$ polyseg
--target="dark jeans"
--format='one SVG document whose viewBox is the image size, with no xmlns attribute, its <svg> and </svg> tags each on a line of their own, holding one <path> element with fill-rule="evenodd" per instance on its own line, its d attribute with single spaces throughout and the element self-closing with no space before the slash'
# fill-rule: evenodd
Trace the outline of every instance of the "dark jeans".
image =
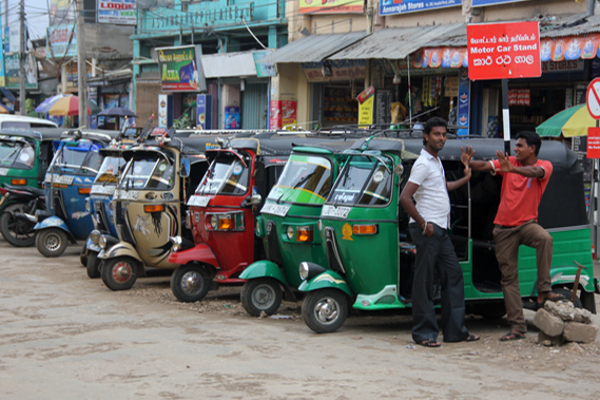
<svg viewBox="0 0 600 400">
<path fill-rule="evenodd" d="M 455 342 L 463 340 L 469 335 L 464 323 L 465 319 L 464 284 L 463 275 L 452 243 L 445 229 L 433 224 L 434 232 L 432 236 L 428 237 L 422 233 L 422 228 L 416 224 L 410 224 L 409 228 L 413 241 L 417 246 L 417 254 L 416 258 L 412 294 L 412 310 L 413 322 L 412 337 L 415 342 L 421 342 L 428 339 L 437 340 L 439 331 L 433 301 L 434 292 L 433 287 L 434 271 L 437 270 L 441 283 L 441 324 L 444 342 Z"/>
</svg>

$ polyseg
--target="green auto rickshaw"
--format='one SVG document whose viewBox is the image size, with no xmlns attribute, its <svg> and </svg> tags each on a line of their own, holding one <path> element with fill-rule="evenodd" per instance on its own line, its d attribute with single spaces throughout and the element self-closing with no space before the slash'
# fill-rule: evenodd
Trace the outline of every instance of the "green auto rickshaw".
<svg viewBox="0 0 600 400">
<path fill-rule="evenodd" d="M 399 203 L 399 196 L 410 174 L 410 169 L 422 147 L 422 139 L 396 139 L 370 138 L 356 144 L 347 154 L 349 158 L 339 175 L 323 207 L 319 224 L 322 246 L 327 255 L 327 265 L 302 261 L 298 270 L 304 281 L 298 289 L 307 293 L 302 306 L 302 315 L 308 326 L 317 333 L 332 332 L 342 326 L 348 314 L 350 304 L 358 310 L 389 310 L 407 308 L 411 306 L 412 266 L 414 262 L 415 248 L 408 233 L 408 216 Z M 575 154 L 557 142 L 545 142 L 538 157 L 552 162 L 554 169 L 539 208 L 539 223 L 553 236 L 554 246 L 551 274 L 553 290 L 571 296 L 578 269 L 576 262 L 585 266 L 575 290 L 578 294 L 575 305 L 596 312 L 594 292 L 600 293 L 598 281 L 593 274 L 591 238 L 584 197 L 583 170 Z M 492 235 L 493 222 L 500 200 L 501 178 L 483 172 L 474 174 L 468 184 L 450 193 L 451 209 L 451 236 L 464 276 L 466 306 L 470 312 L 491 318 L 500 318 L 505 312 L 499 272 Z M 494 139 L 449 140 L 440 154 L 449 182 L 462 176 L 463 167 L 460 162 L 461 147 L 468 143 L 476 150 L 478 159 L 493 160 L 498 150 L 503 151 L 503 141 Z M 519 252 L 519 274 L 521 293 L 526 307 L 535 302 L 537 273 L 535 249 L 522 246 Z"/>
</svg>

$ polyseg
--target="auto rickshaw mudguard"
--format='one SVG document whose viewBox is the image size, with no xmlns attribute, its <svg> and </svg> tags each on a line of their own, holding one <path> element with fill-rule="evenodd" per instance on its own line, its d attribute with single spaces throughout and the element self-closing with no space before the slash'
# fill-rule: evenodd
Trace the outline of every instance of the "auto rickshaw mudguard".
<svg viewBox="0 0 600 400">
<path fill-rule="evenodd" d="M 282 271 L 276 264 L 268 260 L 260 260 L 251 264 L 240 274 L 239 278 L 248 280 L 250 279 L 263 278 L 267 277 L 276 279 L 285 286 L 290 286 Z"/>
<path fill-rule="evenodd" d="M 108 249 L 104 249 L 100 251 L 97 258 L 104 260 L 111 259 L 117 257 L 129 257 L 133 258 L 138 261 L 143 265 L 144 264 L 142 260 L 133 246 L 129 243 L 121 241 Z"/>
<path fill-rule="evenodd" d="M 76 244 L 76 239 L 68 228 L 65 222 L 60 218 L 56 216 L 52 215 L 39 222 L 32 228 L 36 231 L 40 231 L 46 229 L 53 228 L 57 228 L 62 230 L 66 233 L 68 238 L 71 243 Z"/>
<path fill-rule="evenodd" d="M 351 290 L 349 286 L 343 278 L 337 273 L 333 271 L 327 271 L 320 274 L 308 281 L 303 281 L 298 290 L 305 292 L 312 291 L 320 289 L 329 288 L 333 288 L 338 289 L 342 291 L 352 298 L 354 298 L 354 295 Z"/>
<path fill-rule="evenodd" d="M 98 253 L 102 250 L 99 245 L 94 244 L 89 236 L 88 237 L 86 241 L 86 247 L 87 249 Z"/>
<path fill-rule="evenodd" d="M 215 269 L 220 269 L 220 266 L 216 257 L 211 247 L 203 243 L 201 243 L 190 249 L 185 250 L 176 252 L 171 252 L 168 258 L 168 262 L 174 264 L 185 265 L 190 262 L 195 261 L 204 263 L 212 265 Z"/>
<path fill-rule="evenodd" d="M 560 267 L 553 267 L 550 272 L 552 286 L 568 285 L 572 285 L 575 280 L 577 272 L 577 266 L 562 266 Z M 596 288 L 596 279 L 592 277 L 584 269 L 580 276 L 579 284 L 581 288 L 587 292 L 595 293 Z M 587 266 L 587 271 L 593 271 L 592 266 Z"/>
</svg>

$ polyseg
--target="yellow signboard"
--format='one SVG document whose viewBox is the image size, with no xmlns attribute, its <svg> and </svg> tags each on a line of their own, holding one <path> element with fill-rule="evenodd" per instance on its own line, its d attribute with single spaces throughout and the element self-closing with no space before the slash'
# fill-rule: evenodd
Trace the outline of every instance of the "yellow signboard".
<svg viewBox="0 0 600 400">
<path fill-rule="evenodd" d="M 358 95 L 357 98 L 359 104 L 358 123 L 360 126 L 373 125 L 374 105 L 374 98 L 375 90 L 373 86 L 370 86 Z"/>
</svg>

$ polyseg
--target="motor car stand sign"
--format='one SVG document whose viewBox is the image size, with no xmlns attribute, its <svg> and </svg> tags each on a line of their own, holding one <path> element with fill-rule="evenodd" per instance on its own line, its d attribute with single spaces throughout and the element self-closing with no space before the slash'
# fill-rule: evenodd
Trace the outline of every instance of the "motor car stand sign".
<svg viewBox="0 0 600 400">
<path fill-rule="evenodd" d="M 597 260 L 599 248 L 598 222 L 593 205 L 597 196 L 596 192 L 598 187 L 596 172 L 598 169 L 598 160 L 600 157 L 600 78 L 595 78 L 588 86 L 586 97 L 586 105 L 589 113 L 596 121 L 596 127 L 588 127 L 587 150 L 586 154 L 587 158 L 594 159 L 592 165 L 592 178 L 589 203 L 589 220 L 593 222 L 592 227 L 592 243 L 594 243 L 594 252 Z"/>
</svg>

